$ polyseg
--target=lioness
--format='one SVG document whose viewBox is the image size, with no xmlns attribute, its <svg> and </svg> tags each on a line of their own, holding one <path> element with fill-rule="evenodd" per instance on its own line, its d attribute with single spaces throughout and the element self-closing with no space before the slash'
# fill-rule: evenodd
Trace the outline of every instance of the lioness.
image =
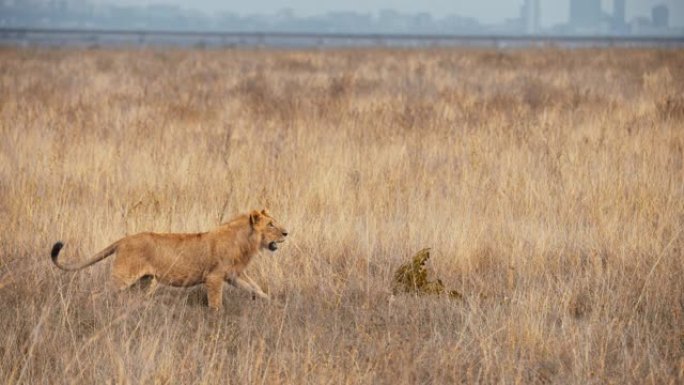
<svg viewBox="0 0 684 385">
<path fill-rule="evenodd" d="M 234 286 L 246 290 L 259 297 L 269 299 L 268 295 L 243 272 L 252 258 L 259 250 L 266 249 L 275 251 L 288 234 L 264 209 L 260 212 L 256 210 L 239 216 L 209 232 L 193 234 L 173 234 L 141 233 L 125 237 L 115 242 L 88 260 L 70 265 L 61 264 L 57 259 L 63 245 L 62 241 L 55 243 L 51 252 L 52 262 L 62 270 L 78 270 L 91 265 L 115 253 L 117 254 L 112 267 L 112 280 L 117 289 L 125 289 L 143 277 L 152 277 L 154 287 L 157 282 L 175 286 L 190 286 L 203 283 L 206 287 L 209 306 L 217 310 L 221 308 L 223 282 L 227 281 Z"/>
</svg>

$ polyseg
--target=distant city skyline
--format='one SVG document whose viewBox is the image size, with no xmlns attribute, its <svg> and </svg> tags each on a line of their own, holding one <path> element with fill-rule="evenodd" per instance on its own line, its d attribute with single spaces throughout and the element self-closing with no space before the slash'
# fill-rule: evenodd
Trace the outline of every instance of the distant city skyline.
<svg viewBox="0 0 684 385">
<path fill-rule="evenodd" d="M 410 3 L 406 0 L 396 0 L 390 8 L 385 0 L 367 0 L 367 4 L 355 6 L 360 0 L 348 0 L 339 10 L 335 4 L 316 3 L 316 10 L 310 0 L 292 0 L 288 2 L 269 0 L 254 0 L 248 5 L 256 10 L 250 13 L 244 2 L 234 6 L 214 0 L 197 0 L 193 3 L 178 4 L 181 0 L 136 0 L 134 5 L 131 0 L 0 0 L 0 27 L 83 28 L 171 30 L 331 33 L 438 34 L 484 35 L 489 34 L 534 35 L 673 36 L 684 37 L 684 27 L 680 10 L 684 5 L 684 0 L 612 0 L 513 0 L 481 0 L 465 4 L 434 0 L 423 3 Z M 645 13 L 636 13 L 637 9 L 643 9 Z"/>
<path fill-rule="evenodd" d="M 355 12 L 376 14 L 382 10 L 391 10 L 408 13 L 428 13 L 437 18 L 452 14 L 475 18 L 483 24 L 495 24 L 519 17 L 524 0 L 480 0 L 476 1 L 426 0 L 419 2 L 412 0 L 348 0 L 342 3 L 338 1 L 326 0 L 256 0 L 235 2 L 218 0 L 196 0 L 189 2 L 182 0 L 92 0 L 92 2 L 102 4 L 139 5 L 165 4 L 212 13 L 219 12 L 230 12 L 243 15 L 254 14 L 273 14 L 285 9 L 290 9 L 298 16 L 309 16 L 332 12 Z M 625 19 L 629 21 L 637 17 L 650 17 L 652 8 L 658 5 L 666 5 L 670 11 L 670 26 L 679 28 L 684 27 L 684 0 L 626 0 Z M 540 22 L 541 27 L 546 28 L 569 21 L 570 0 L 540 0 L 541 15 Z M 601 9 L 608 14 L 612 14 L 614 0 L 601 0 Z"/>
</svg>

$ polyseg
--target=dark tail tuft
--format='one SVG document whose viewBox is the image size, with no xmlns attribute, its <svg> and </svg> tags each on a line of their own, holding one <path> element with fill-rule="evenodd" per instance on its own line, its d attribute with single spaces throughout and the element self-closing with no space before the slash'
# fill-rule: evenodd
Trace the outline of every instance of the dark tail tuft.
<svg viewBox="0 0 684 385">
<path fill-rule="evenodd" d="M 51 258 L 54 263 L 56 263 L 57 258 L 64 244 L 61 241 L 54 244 L 52 249 L 51 252 Z"/>
</svg>

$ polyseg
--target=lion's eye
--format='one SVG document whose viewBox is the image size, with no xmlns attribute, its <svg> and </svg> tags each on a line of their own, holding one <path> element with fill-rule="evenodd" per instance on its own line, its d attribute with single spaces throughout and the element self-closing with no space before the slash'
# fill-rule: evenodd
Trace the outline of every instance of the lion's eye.
<svg viewBox="0 0 684 385">
<path fill-rule="evenodd" d="M 268 227 L 275 227 L 271 221 L 268 225 L 270 226 Z"/>
</svg>

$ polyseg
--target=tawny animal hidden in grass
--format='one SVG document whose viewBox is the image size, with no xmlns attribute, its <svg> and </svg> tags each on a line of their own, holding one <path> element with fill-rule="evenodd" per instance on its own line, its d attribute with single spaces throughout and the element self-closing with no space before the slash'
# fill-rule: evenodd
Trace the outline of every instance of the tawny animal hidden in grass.
<svg viewBox="0 0 684 385">
<path fill-rule="evenodd" d="M 283 243 L 288 233 L 265 209 L 240 215 L 212 230 L 204 233 L 184 234 L 169 233 L 161 234 L 148 232 L 127 236 L 113 243 L 86 261 L 72 264 L 63 264 L 58 261 L 58 256 L 63 246 L 63 242 L 58 242 L 52 247 L 51 258 L 56 266 L 64 270 L 80 270 L 116 253 L 112 268 L 112 278 L 114 286 L 121 290 L 128 288 L 143 277 L 152 277 L 154 286 L 159 282 L 168 285 L 186 287 L 204 283 L 206 287 L 209 306 L 217 310 L 221 308 L 223 283 L 227 282 L 236 287 L 250 292 L 254 295 L 269 300 L 268 295 L 243 272 L 253 257 L 261 250 L 266 249 L 276 251 L 279 243 Z"/>
<path fill-rule="evenodd" d="M 393 294 L 407 293 L 420 294 L 446 294 L 451 298 L 462 298 L 462 296 L 457 290 L 447 290 L 442 281 L 438 278 L 431 280 L 428 279 L 429 273 L 425 266 L 426 262 L 430 257 L 430 248 L 424 248 L 414 255 L 411 260 L 403 264 L 396 270 L 392 286 L 392 290 Z"/>
</svg>

